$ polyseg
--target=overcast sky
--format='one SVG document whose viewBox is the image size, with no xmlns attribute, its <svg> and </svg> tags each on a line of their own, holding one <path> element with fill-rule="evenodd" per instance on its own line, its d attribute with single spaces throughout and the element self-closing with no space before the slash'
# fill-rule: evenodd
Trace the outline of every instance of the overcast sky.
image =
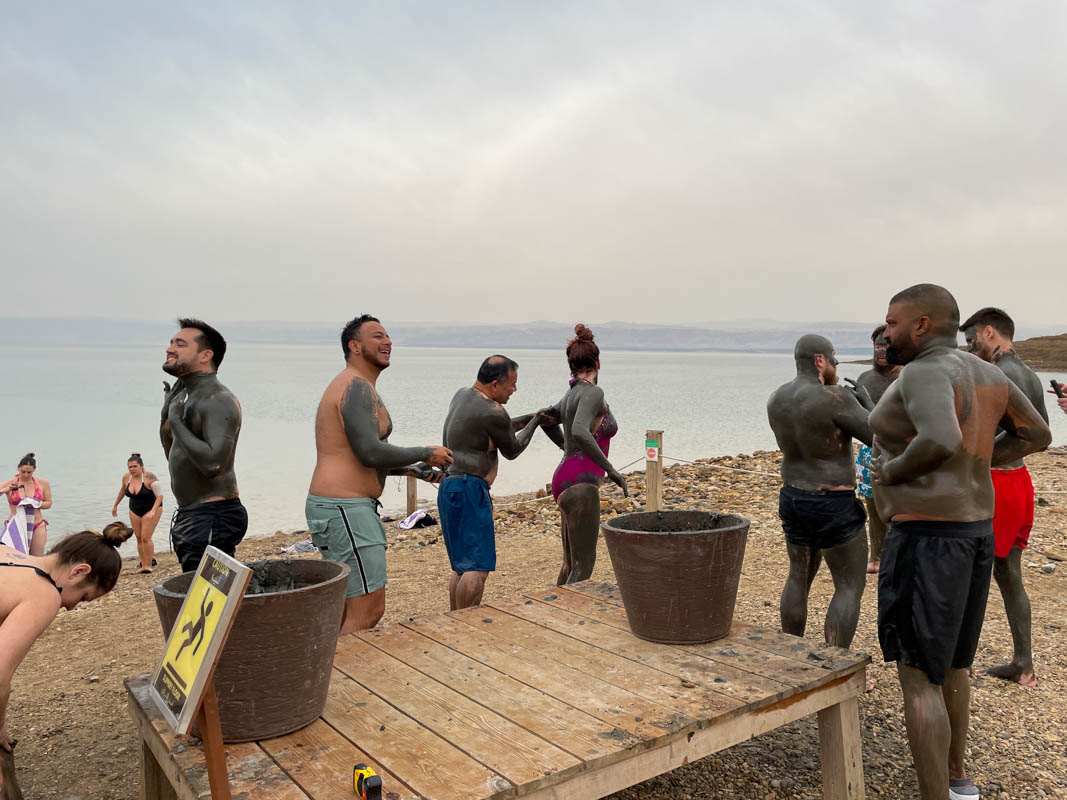
<svg viewBox="0 0 1067 800">
<path fill-rule="evenodd" d="M 388 320 L 704 322 L 740 318 L 877 320 L 893 292 L 919 281 L 941 282 L 956 294 L 965 316 L 983 304 L 1003 305 L 1021 324 L 1062 322 L 1067 283 L 1067 6 L 1061 2 L 618 3 L 389 2 L 377 3 L 6 3 L 0 37 L 0 258 L 4 264 L 3 315 L 87 315 L 170 320 L 181 312 L 214 321 L 266 319 L 340 321 L 365 310 Z"/>
</svg>

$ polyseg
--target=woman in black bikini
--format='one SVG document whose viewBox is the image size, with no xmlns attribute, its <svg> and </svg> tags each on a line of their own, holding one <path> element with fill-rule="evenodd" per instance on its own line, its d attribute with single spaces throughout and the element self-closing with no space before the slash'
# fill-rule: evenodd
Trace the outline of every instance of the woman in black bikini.
<svg viewBox="0 0 1067 800">
<path fill-rule="evenodd" d="M 152 572 L 152 567 L 156 566 L 152 536 L 162 514 L 162 490 L 155 474 L 144 469 L 143 461 L 139 453 L 132 453 L 128 460 L 128 472 L 123 476 L 120 489 L 112 510 L 112 517 L 117 516 L 119 504 L 124 496 L 129 498 L 129 511 L 130 523 L 136 537 L 139 557 L 138 572 L 147 574 Z"/>
<path fill-rule="evenodd" d="M 73 534 L 61 541 L 45 556 L 28 556 L 10 547 L 0 545 L 0 750 L 9 767 L 12 741 L 9 736 L 6 715 L 13 674 L 32 646 L 62 608 L 73 609 L 79 602 L 97 599 L 113 589 L 123 564 L 116 548 L 133 534 L 133 530 L 121 522 L 108 524 L 102 534 L 90 531 Z M 3 775 L 12 773 L 6 769 L 0 775 L 0 796 L 4 796 Z"/>
</svg>

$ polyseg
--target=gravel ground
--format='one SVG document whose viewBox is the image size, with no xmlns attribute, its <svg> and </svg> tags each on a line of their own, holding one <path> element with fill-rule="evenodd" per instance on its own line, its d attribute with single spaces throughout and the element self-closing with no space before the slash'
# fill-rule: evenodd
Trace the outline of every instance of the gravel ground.
<svg viewBox="0 0 1067 800">
<path fill-rule="evenodd" d="M 175 557 L 164 553 L 154 575 L 138 576 L 129 562 L 117 588 L 107 597 L 60 616 L 35 646 L 16 674 L 8 719 L 12 735 L 20 739 L 16 764 L 23 793 L 34 800 L 114 800 L 138 797 L 140 746 L 126 708 L 122 677 L 152 671 L 164 644 L 150 590 L 156 582 L 179 572 Z M 1060 449 L 1028 459 L 1039 501 L 1030 548 L 1024 553 L 1025 577 L 1033 608 L 1033 634 L 1039 687 L 1028 690 L 981 674 L 981 668 L 1010 658 L 1011 642 L 998 590 L 993 586 L 973 681 L 968 765 L 985 798 L 1067 798 L 1064 714 L 1067 683 L 1067 560 L 1067 451 Z M 671 467 L 665 471 L 665 505 L 678 508 L 704 508 L 740 513 L 752 521 L 735 617 L 756 624 L 778 627 L 777 600 L 788 569 L 776 508 L 778 479 L 761 473 L 777 473 L 780 456 L 772 451 Z M 817 727 L 813 718 L 797 722 L 615 795 L 620 800 L 707 798 L 821 798 Z M 873 798 L 912 798 L 918 796 L 903 726 L 902 700 L 892 667 L 881 664 L 875 627 L 876 580 L 869 578 L 854 650 L 873 653 L 876 687 L 860 701 L 867 794 Z M 558 514 L 552 502 L 531 494 L 497 499 L 498 569 L 488 583 L 487 598 L 502 599 L 552 584 L 560 564 Z M 390 541 L 386 623 L 446 611 L 448 565 L 438 526 L 406 532 L 387 524 Z M 643 508 L 643 474 L 630 477 L 631 498 L 625 500 L 613 486 L 602 490 L 604 516 Z M 237 556 L 246 561 L 278 554 L 279 548 L 305 537 L 300 534 L 279 533 L 242 543 Z M 818 636 L 833 586 L 824 567 L 812 587 L 808 636 Z M 615 582 L 603 542 L 593 579 Z"/>
</svg>

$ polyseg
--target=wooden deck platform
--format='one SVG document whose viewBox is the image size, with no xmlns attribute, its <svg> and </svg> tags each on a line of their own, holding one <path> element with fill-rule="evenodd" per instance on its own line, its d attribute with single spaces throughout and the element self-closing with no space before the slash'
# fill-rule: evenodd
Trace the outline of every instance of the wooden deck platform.
<svg viewBox="0 0 1067 800">
<path fill-rule="evenodd" d="M 864 796 L 857 699 L 864 689 L 867 656 L 735 621 L 730 636 L 705 645 L 677 646 L 648 643 L 632 635 L 615 587 L 587 582 L 340 638 L 328 702 L 321 718 L 302 730 L 280 738 L 226 747 L 234 797 L 315 800 L 353 798 L 352 767 L 366 761 L 382 776 L 387 800 L 525 797 L 538 800 L 602 797 L 807 715 L 818 713 L 825 799 L 856 800 Z M 131 711 L 143 739 L 144 798 L 210 798 L 203 754 L 197 742 L 174 736 L 147 698 L 148 675 L 127 680 Z"/>
</svg>

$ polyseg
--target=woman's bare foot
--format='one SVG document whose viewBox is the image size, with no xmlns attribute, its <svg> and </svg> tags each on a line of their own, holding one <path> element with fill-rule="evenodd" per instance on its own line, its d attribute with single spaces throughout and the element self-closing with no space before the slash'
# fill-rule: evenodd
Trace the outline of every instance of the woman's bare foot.
<svg viewBox="0 0 1067 800">
<path fill-rule="evenodd" d="M 880 560 L 873 560 L 868 562 L 866 570 L 867 574 L 878 574 L 880 567 Z"/>
</svg>

